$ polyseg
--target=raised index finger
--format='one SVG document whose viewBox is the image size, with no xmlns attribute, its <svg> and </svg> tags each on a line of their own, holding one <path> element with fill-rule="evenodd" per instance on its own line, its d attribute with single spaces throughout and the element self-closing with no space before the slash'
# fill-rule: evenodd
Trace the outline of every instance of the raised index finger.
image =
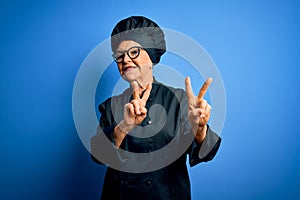
<svg viewBox="0 0 300 200">
<path fill-rule="evenodd" d="M 150 95 L 152 87 L 152 85 L 150 82 L 147 86 L 142 98 L 142 100 L 147 101 Z"/>
<path fill-rule="evenodd" d="M 213 79 L 212 78 L 208 78 L 204 83 L 200 90 L 198 95 L 198 99 L 204 99 L 202 98 L 206 95 L 205 94 L 207 91 Z"/>
<path fill-rule="evenodd" d="M 193 98 L 194 96 L 194 94 L 192 90 L 190 78 L 188 77 L 186 77 L 185 82 L 186 89 L 186 93 L 188 98 Z"/>
<path fill-rule="evenodd" d="M 140 99 L 139 92 L 139 86 L 137 82 L 136 81 L 132 81 L 134 82 L 131 82 L 131 84 L 133 88 L 133 99 L 136 100 Z"/>
</svg>

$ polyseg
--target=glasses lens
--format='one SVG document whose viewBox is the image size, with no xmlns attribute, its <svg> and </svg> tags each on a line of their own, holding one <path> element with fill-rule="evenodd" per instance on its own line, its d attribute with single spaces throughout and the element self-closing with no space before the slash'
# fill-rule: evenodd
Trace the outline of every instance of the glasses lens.
<svg viewBox="0 0 300 200">
<path fill-rule="evenodd" d="M 138 57 L 140 52 L 140 48 L 138 47 L 132 47 L 130 50 L 129 48 L 128 55 L 131 59 L 134 59 Z"/>
<path fill-rule="evenodd" d="M 125 54 L 126 51 L 127 53 L 127 55 L 132 59 L 134 59 L 138 57 L 139 56 L 141 47 L 131 47 L 129 50 L 121 52 L 118 52 L 114 54 L 113 55 L 114 60 L 118 63 L 119 63 L 123 62 Z"/>
<path fill-rule="evenodd" d="M 124 53 L 117 53 L 113 55 L 115 61 L 118 62 L 122 62 L 123 61 Z"/>
</svg>

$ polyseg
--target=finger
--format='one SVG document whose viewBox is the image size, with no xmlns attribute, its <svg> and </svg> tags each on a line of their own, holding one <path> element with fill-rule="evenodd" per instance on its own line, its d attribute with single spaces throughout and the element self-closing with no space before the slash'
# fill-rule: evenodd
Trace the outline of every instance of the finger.
<svg viewBox="0 0 300 200">
<path fill-rule="evenodd" d="M 139 92 L 139 86 L 137 82 L 138 81 L 133 81 L 132 80 L 131 85 L 133 89 L 133 99 L 137 99 L 136 100 L 140 99 Z"/>
<path fill-rule="evenodd" d="M 143 101 L 144 99 L 145 103 L 148 99 L 150 95 L 152 87 L 152 85 L 150 82 L 147 86 L 142 98 Z"/>
<path fill-rule="evenodd" d="M 209 104 L 206 104 L 205 108 L 202 110 L 201 111 L 200 117 L 202 118 L 206 118 L 206 121 L 208 121 L 210 117 L 211 107 Z"/>
<path fill-rule="evenodd" d="M 140 111 L 140 106 L 138 100 L 135 100 L 135 99 L 131 101 L 132 106 L 133 104 L 135 114 L 140 115 L 141 114 Z"/>
<path fill-rule="evenodd" d="M 196 118 L 200 118 L 198 117 L 202 118 L 205 117 L 205 108 L 203 109 L 199 108 L 195 108 L 197 109 L 192 110 L 191 115 Z"/>
<path fill-rule="evenodd" d="M 205 109 L 207 113 L 211 113 L 211 107 L 208 103 Z"/>
<path fill-rule="evenodd" d="M 189 112 L 189 119 L 191 123 L 196 124 L 198 123 L 200 118 L 198 117 L 200 117 L 200 113 L 201 113 L 200 109 L 195 109 Z"/>
<path fill-rule="evenodd" d="M 198 102 L 199 108 L 203 110 L 205 110 L 205 108 L 208 104 L 206 100 L 204 99 L 199 99 Z"/>
<path fill-rule="evenodd" d="M 143 106 L 140 110 L 140 111 L 142 115 L 146 115 L 147 111 L 148 110 L 144 107 Z"/>
<path fill-rule="evenodd" d="M 205 110 L 204 109 L 200 109 L 199 107 L 198 113 L 198 117 L 200 117 L 200 119 L 205 117 Z"/>
<path fill-rule="evenodd" d="M 200 90 L 198 95 L 198 99 L 204 99 L 202 98 L 206 95 L 205 94 L 207 91 L 213 79 L 212 78 L 208 78 L 204 83 Z"/>
<path fill-rule="evenodd" d="M 192 90 L 191 84 L 190 77 L 186 77 L 185 81 L 186 91 L 187 97 L 190 98 L 194 97 L 194 94 Z"/>
<path fill-rule="evenodd" d="M 195 109 L 190 112 L 191 116 L 195 118 L 200 116 L 201 112 L 202 113 L 201 109 L 197 108 L 198 109 Z"/>
<path fill-rule="evenodd" d="M 133 104 L 129 103 L 128 104 L 127 108 L 130 115 L 135 116 L 134 108 Z"/>
</svg>

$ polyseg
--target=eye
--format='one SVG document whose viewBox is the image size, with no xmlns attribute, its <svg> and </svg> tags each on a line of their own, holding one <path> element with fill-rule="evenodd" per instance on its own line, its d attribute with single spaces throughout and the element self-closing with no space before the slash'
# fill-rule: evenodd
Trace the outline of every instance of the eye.
<svg viewBox="0 0 300 200">
<path fill-rule="evenodd" d="M 115 57 L 118 59 L 119 59 L 123 57 L 124 55 L 125 54 L 120 54 Z"/>
<path fill-rule="evenodd" d="M 130 57 L 132 58 L 136 58 L 139 54 L 139 48 L 132 48 L 129 52 Z"/>
<path fill-rule="evenodd" d="M 114 57 L 116 61 L 121 61 L 123 59 L 124 55 L 124 53 L 118 53 L 114 54 Z"/>
</svg>

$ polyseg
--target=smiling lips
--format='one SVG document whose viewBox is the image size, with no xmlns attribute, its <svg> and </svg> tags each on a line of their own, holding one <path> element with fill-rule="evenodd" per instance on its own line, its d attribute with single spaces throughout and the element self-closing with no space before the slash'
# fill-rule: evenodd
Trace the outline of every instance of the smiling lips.
<svg viewBox="0 0 300 200">
<path fill-rule="evenodd" d="M 134 66 L 128 66 L 123 68 L 123 72 L 127 72 L 132 71 L 137 67 Z"/>
</svg>

